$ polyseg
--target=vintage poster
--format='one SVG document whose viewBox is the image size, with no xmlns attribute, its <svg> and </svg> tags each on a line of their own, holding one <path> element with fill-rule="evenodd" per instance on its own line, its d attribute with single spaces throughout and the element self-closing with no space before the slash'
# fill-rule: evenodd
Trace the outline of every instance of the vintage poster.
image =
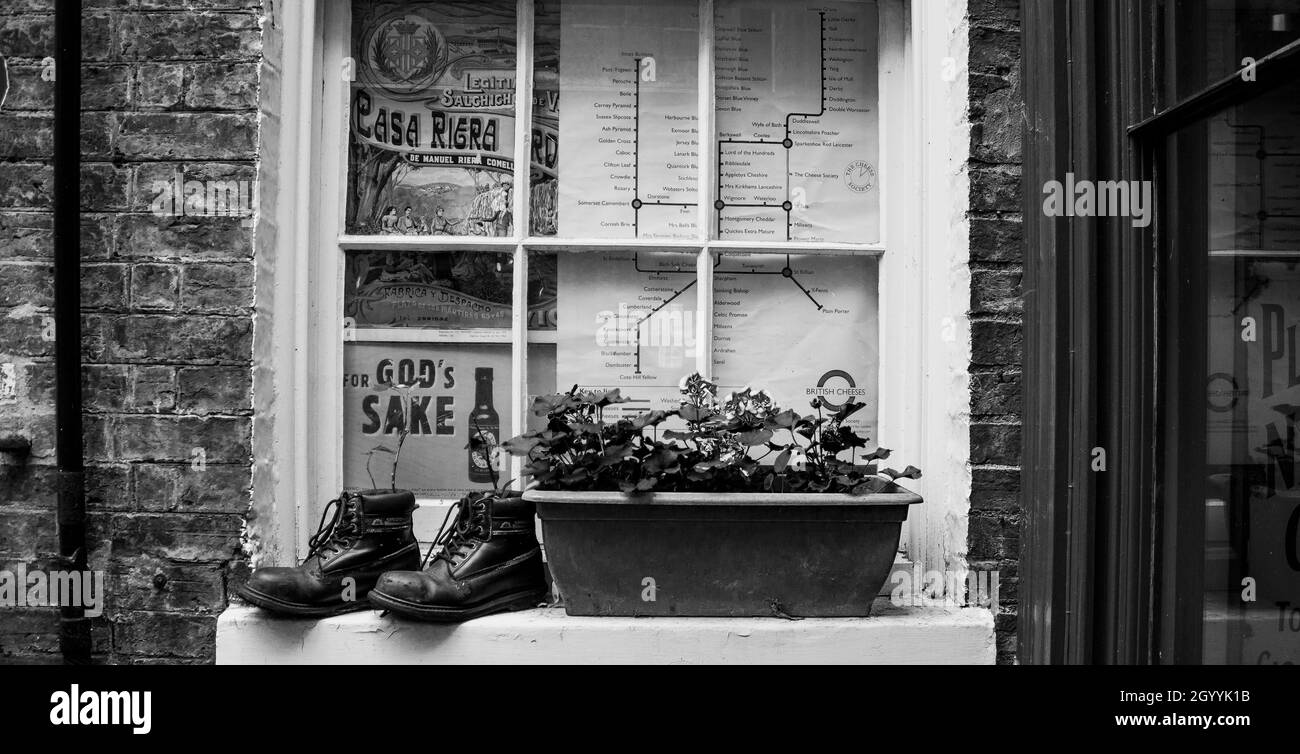
<svg viewBox="0 0 1300 754">
<path fill-rule="evenodd" d="M 877 6 L 874 2 L 803 3 L 780 0 L 718 0 L 716 7 L 716 158 L 719 168 L 719 194 L 714 204 L 721 239 L 765 241 L 879 242 L 880 236 Z"/>
<path fill-rule="evenodd" d="M 557 383 L 566 386 L 579 385 L 586 389 L 622 388 L 622 394 L 637 401 L 624 408 L 634 413 L 652 409 L 676 409 L 679 402 L 678 386 L 682 377 L 697 370 L 696 327 L 696 254 L 611 252 L 558 255 L 559 302 L 558 365 Z"/>
<path fill-rule="evenodd" d="M 621 0 L 614 2 L 565 2 L 560 6 L 562 54 L 559 63 L 559 85 L 566 111 L 560 126 L 561 142 L 583 146 L 567 153 L 559 193 L 561 236 L 618 239 L 690 239 L 698 237 L 698 59 L 699 37 L 698 3 L 693 0 L 676 0 L 651 4 Z"/>
<path fill-rule="evenodd" d="M 849 421 L 874 446 L 876 440 L 878 363 L 878 260 L 866 256 L 788 256 L 723 254 L 714 270 L 713 357 L 715 379 L 722 393 L 749 385 L 766 390 L 777 402 L 804 414 L 814 411 L 809 404 L 815 399 L 832 412 L 850 399 L 868 405 Z"/>
<path fill-rule="evenodd" d="M 748 386 L 766 389 L 778 402 L 807 414 L 814 399 L 833 410 L 851 398 L 869 406 L 854 417 L 854 425 L 874 441 L 876 433 L 878 365 L 878 261 L 868 257 L 728 254 L 720 256 L 714 269 L 713 372 L 722 393 Z M 676 408 L 680 379 L 698 370 L 696 254 L 611 252 L 596 254 L 562 254 L 559 259 L 558 384 L 596 388 L 621 388 L 624 395 L 639 400 L 630 409 Z"/>
<path fill-rule="evenodd" d="M 494 478 L 508 482 L 509 458 L 498 450 L 499 443 L 511 435 L 511 359 L 509 345 L 351 343 L 345 350 L 344 379 L 344 478 L 347 489 L 390 488 L 409 489 L 425 499 L 455 499 L 472 489 L 491 488 Z M 538 348 L 530 351 L 530 382 L 538 393 L 554 392 L 554 349 Z M 483 438 L 483 448 L 471 447 L 470 439 Z"/>
<path fill-rule="evenodd" d="M 513 233 L 517 25 L 514 0 L 485 0 L 457 3 L 388 2 L 380 0 L 354 0 L 353 49 L 356 79 L 352 89 L 347 229 L 350 234 L 399 235 L 507 236 Z M 530 176 L 554 175 L 558 153 L 553 121 L 558 115 L 558 102 L 550 102 L 556 109 L 534 129 Z"/>
<path fill-rule="evenodd" d="M 532 123 L 532 171 L 530 176 L 531 198 L 529 236 L 555 236 L 559 226 L 558 187 L 560 107 L 559 100 L 560 0 L 534 0 L 534 55 Z"/>
<path fill-rule="evenodd" d="M 357 328 L 509 329 L 512 323 L 513 261 L 511 254 L 472 251 L 454 252 L 355 252 L 348 254 L 345 282 L 345 314 L 350 326 Z M 528 293 L 530 330 L 555 330 L 556 321 L 556 276 L 554 255 L 536 254 L 530 259 Z"/>
</svg>

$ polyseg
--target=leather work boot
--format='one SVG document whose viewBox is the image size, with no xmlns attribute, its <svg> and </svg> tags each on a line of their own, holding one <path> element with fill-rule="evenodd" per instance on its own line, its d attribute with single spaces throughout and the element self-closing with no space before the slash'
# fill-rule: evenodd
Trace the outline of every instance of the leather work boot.
<svg viewBox="0 0 1300 754">
<path fill-rule="evenodd" d="M 517 494 L 505 495 L 489 492 L 475 492 L 461 499 L 449 517 L 451 526 L 440 533 L 422 571 L 395 571 L 384 574 L 370 594 L 371 604 L 402 616 L 434 622 L 458 622 L 499 612 L 532 608 L 545 600 L 547 593 L 541 550 L 534 531 L 534 506 Z"/>
<path fill-rule="evenodd" d="M 327 505 L 316 535 L 311 538 L 309 556 L 297 567 L 270 567 L 256 569 L 238 593 L 245 600 L 266 610 L 287 615 L 319 617 L 372 608 L 366 597 L 381 575 L 389 570 L 418 567 L 420 562 L 419 546 L 412 530 L 412 514 L 416 506 L 413 492 L 373 490 L 346 494 Z M 332 506 L 333 518 L 326 522 Z"/>
</svg>

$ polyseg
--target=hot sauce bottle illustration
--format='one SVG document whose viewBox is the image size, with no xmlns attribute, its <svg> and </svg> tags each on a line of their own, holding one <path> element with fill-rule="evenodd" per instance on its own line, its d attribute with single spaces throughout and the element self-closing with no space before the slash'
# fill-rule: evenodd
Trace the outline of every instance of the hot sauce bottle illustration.
<svg viewBox="0 0 1300 754">
<path fill-rule="evenodd" d="M 475 372 L 476 386 L 475 408 L 469 419 L 468 433 L 471 440 L 468 459 L 469 481 L 476 483 L 492 483 L 496 465 L 496 451 L 499 435 L 499 417 L 493 405 L 493 368 L 477 368 Z"/>
</svg>

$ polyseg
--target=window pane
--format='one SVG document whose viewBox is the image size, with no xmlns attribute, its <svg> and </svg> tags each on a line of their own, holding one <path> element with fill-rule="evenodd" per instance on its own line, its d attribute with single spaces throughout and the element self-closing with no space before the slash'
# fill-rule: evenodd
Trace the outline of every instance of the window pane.
<svg viewBox="0 0 1300 754">
<path fill-rule="evenodd" d="M 529 235 L 536 237 L 556 235 L 558 228 L 558 195 L 560 90 L 559 77 L 560 23 L 559 3 L 555 0 L 538 0 L 534 5 L 534 91 L 532 107 L 532 147 L 530 183 L 532 198 Z"/>
<path fill-rule="evenodd" d="M 352 94 L 347 231 L 356 234 L 507 236 L 512 234 L 512 209 L 517 21 L 515 0 L 479 0 L 475 2 L 383 2 L 376 0 L 353 0 L 352 54 L 356 68 Z"/>
<path fill-rule="evenodd" d="M 445 330 L 508 329 L 512 326 L 513 256 L 508 253 L 472 251 L 418 252 L 367 251 L 348 253 L 345 283 L 345 314 L 356 328 L 427 328 Z M 534 330 L 555 330 L 555 256 L 539 256 L 529 270 L 529 329 Z"/>
<path fill-rule="evenodd" d="M 344 358 L 344 483 L 348 490 L 397 487 L 429 498 L 458 498 L 468 489 L 491 488 L 494 474 L 506 473 L 497 446 L 502 433 L 510 431 L 511 346 L 421 343 L 353 343 L 346 346 Z M 486 448 L 469 448 L 471 437 L 483 437 Z"/>
<path fill-rule="evenodd" d="M 1172 243 L 1192 260 L 1181 264 L 1206 264 L 1205 384 L 1188 385 L 1204 403 L 1204 468 L 1193 479 L 1202 480 L 1204 495 L 1177 501 L 1180 509 L 1202 521 L 1203 534 L 1179 560 L 1179 569 L 1203 574 L 1203 662 L 1207 664 L 1276 664 L 1300 662 L 1300 445 L 1300 245 L 1300 136 L 1294 127 L 1300 117 L 1300 84 L 1290 84 L 1182 131 L 1174 139 L 1180 150 L 1178 195 L 1184 215 L 1201 220 L 1181 219 Z"/>
<path fill-rule="evenodd" d="M 621 388 L 624 395 L 638 401 L 627 407 L 635 413 L 652 408 L 677 408 L 679 383 L 683 376 L 697 371 L 696 322 L 697 318 L 696 253 L 592 253 L 561 253 L 557 260 L 558 321 L 554 384 L 565 390 L 576 384 L 589 389 Z"/>
<path fill-rule="evenodd" d="M 880 240 L 878 175 L 879 141 L 877 57 L 878 21 L 875 2 L 792 3 L 781 0 L 718 0 L 715 6 L 717 164 L 719 171 L 718 196 L 715 202 L 719 238 L 736 240 L 848 242 L 872 243 Z"/>
<path fill-rule="evenodd" d="M 777 403 L 807 414 L 814 399 L 833 410 L 851 398 L 868 406 L 853 417 L 852 422 L 869 440 L 876 441 L 878 360 L 878 259 L 864 256 L 778 256 L 728 253 L 720 256 L 714 270 L 713 356 L 715 378 L 723 392 L 748 386 L 766 390 Z"/>
<path fill-rule="evenodd" d="M 1163 105 L 1168 106 L 1193 95 L 1216 81 L 1231 76 L 1244 67 L 1246 58 L 1258 60 L 1300 38 L 1300 0 L 1175 0 L 1167 12 L 1167 35 L 1164 39 L 1166 67 L 1170 80 L 1164 92 Z"/>
<path fill-rule="evenodd" d="M 529 345 L 528 378 L 528 391 L 529 401 L 527 405 L 531 405 L 531 400 L 536 397 L 555 394 L 558 390 L 556 379 L 556 362 L 557 346 L 553 343 L 534 343 Z M 545 429 L 547 423 L 545 417 L 534 416 L 530 410 L 526 418 L 527 429 L 531 431 Z"/>
<path fill-rule="evenodd" d="M 698 237 L 698 81 L 699 25 L 697 0 L 671 0 L 651 4 L 630 0 L 537 2 L 536 7 L 536 95 L 534 99 L 534 199 L 538 214 L 532 229 L 535 234 L 608 239 L 693 239 Z M 559 145 L 567 145 L 562 161 L 554 159 L 551 127 Z"/>
</svg>

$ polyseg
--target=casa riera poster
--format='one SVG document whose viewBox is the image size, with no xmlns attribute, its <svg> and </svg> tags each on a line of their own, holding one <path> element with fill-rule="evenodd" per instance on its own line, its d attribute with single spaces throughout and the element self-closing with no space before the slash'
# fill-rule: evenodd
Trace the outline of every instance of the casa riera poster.
<svg viewBox="0 0 1300 754">
<path fill-rule="evenodd" d="M 349 178 L 346 228 L 351 234 L 502 237 L 513 234 L 515 153 L 517 20 L 513 0 L 448 3 L 383 2 L 359 0 L 353 3 L 353 56 L 355 80 L 351 92 Z M 542 93 L 542 104 L 533 129 L 529 168 L 534 197 L 542 208 L 553 207 L 558 146 L 555 124 L 558 117 L 558 99 Z"/>
</svg>

